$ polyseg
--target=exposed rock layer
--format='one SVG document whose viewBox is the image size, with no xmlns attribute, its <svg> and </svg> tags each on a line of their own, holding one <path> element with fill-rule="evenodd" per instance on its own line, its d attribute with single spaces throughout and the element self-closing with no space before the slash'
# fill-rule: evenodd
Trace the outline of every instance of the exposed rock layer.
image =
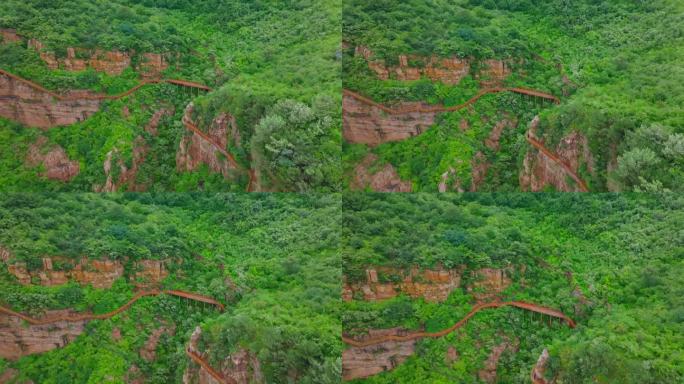
<svg viewBox="0 0 684 384">
<path fill-rule="evenodd" d="M 228 177 L 230 173 L 235 167 L 230 160 L 224 156 L 217 150 L 216 145 L 222 148 L 226 148 L 227 142 L 229 125 L 232 131 L 237 130 L 235 119 L 228 114 L 222 113 L 212 121 L 210 126 L 205 133 L 213 143 L 209 141 L 193 130 L 192 135 L 183 137 L 180 143 L 178 151 L 176 155 L 176 167 L 179 172 L 195 171 L 202 164 L 206 164 L 212 172 L 221 173 L 224 177 Z M 192 121 L 193 104 L 191 102 L 186 109 L 183 118 L 184 123 L 189 123 L 195 126 L 198 125 Z"/>
<path fill-rule="evenodd" d="M 350 380 L 372 376 L 382 372 L 391 370 L 403 362 L 414 353 L 416 340 L 411 340 L 402 342 L 389 341 L 371 346 L 363 347 L 350 347 L 344 351 L 342 357 L 343 379 Z M 373 330 L 369 330 L 367 334 L 363 336 L 354 338 L 360 341 L 367 339 L 373 339 L 388 335 L 403 336 L 406 332 L 399 328 L 391 328 L 393 329 Z"/>
<path fill-rule="evenodd" d="M 14 359 L 31 354 L 46 352 L 64 346 L 73 340 L 84 331 L 85 321 L 65 322 L 59 322 L 46 325 L 25 325 L 22 320 L 17 317 L 0 314 L 0 357 L 8 359 Z M 45 316 L 50 317 L 59 314 L 71 313 L 72 312 L 64 309 L 59 311 L 47 311 Z"/>
<path fill-rule="evenodd" d="M 411 192 L 412 186 L 411 181 L 402 181 L 397 172 L 391 164 L 386 164 L 380 169 L 373 173 L 370 169 L 377 160 L 377 156 L 373 154 L 368 154 L 361 163 L 355 167 L 354 173 L 355 177 L 351 186 L 351 190 L 363 190 L 367 188 L 373 191 L 380 192 Z"/>
<path fill-rule="evenodd" d="M 47 150 L 45 146 L 48 140 L 45 136 L 40 136 L 29 148 L 26 161 L 28 166 L 33 167 L 42 165 L 46 170 L 39 175 L 49 179 L 67 182 L 77 176 L 80 170 L 80 165 L 78 161 L 71 161 L 62 147 L 58 145 L 53 145 Z"/>
<path fill-rule="evenodd" d="M 41 128 L 48 128 L 58 126 L 70 125 L 84 120 L 99 110 L 100 100 L 87 99 L 91 97 L 95 95 L 87 91 L 73 91 L 71 95 L 85 95 L 83 99 L 65 100 L 56 100 L 50 95 L 0 72 L 0 116 L 20 123 L 27 126 Z"/>
<path fill-rule="evenodd" d="M 386 267 L 378 267 L 366 269 L 366 280 L 361 282 L 347 283 L 343 284 L 342 298 L 346 301 L 350 301 L 355 298 L 372 301 L 389 299 L 403 293 L 414 298 L 423 298 L 427 301 L 434 302 L 441 302 L 446 300 L 451 292 L 461 286 L 461 279 L 465 268 L 451 269 L 420 270 L 417 266 L 407 271 Z M 472 284 L 465 288 L 480 301 L 490 299 L 499 294 L 511 284 L 511 279 L 507 277 L 508 270 L 484 268 L 471 272 L 475 278 Z"/>
<path fill-rule="evenodd" d="M 346 93 L 343 97 L 343 134 L 346 142 L 374 145 L 386 142 L 404 140 L 421 134 L 434 124 L 436 113 L 432 112 L 409 112 L 402 114 L 388 114 L 376 106 L 365 103 Z M 413 108 L 419 105 L 429 107 L 421 103 L 401 103 L 400 108 Z"/>
<path fill-rule="evenodd" d="M 264 380 L 259 361 L 255 355 L 244 349 L 240 349 L 224 359 L 219 366 L 214 367 L 223 377 L 233 379 L 238 384 L 257 384 L 264 383 Z M 192 364 L 184 371 L 183 380 L 183 384 L 222 384 L 215 378 L 203 367 Z M 201 328 L 197 327 L 191 337 L 188 345 L 188 349 L 193 352 L 202 356 L 207 354 L 199 351 L 197 345 L 201 337 Z"/>
<path fill-rule="evenodd" d="M 355 51 L 356 55 L 364 58 L 368 63 L 368 67 L 382 80 L 394 79 L 402 81 L 415 81 L 424 76 L 434 81 L 439 81 L 451 85 L 456 85 L 465 77 L 472 73 L 471 66 L 471 60 L 459 58 L 455 56 L 447 58 L 440 58 L 436 56 L 425 57 L 417 55 L 398 55 L 399 66 L 387 66 L 383 60 L 374 60 L 372 51 L 368 47 L 358 46 Z M 480 78 L 489 84 L 500 82 L 511 73 L 510 67 L 505 61 L 490 59 L 480 63 L 481 68 L 473 74 L 475 78 Z"/>
<path fill-rule="evenodd" d="M 71 260 L 60 257 L 43 258 L 43 265 L 41 269 L 29 272 L 25 263 L 8 264 L 8 271 L 17 278 L 18 282 L 23 285 L 29 285 L 34 281 L 40 285 L 49 286 L 66 284 L 70 280 L 74 280 L 83 285 L 91 284 L 94 288 L 110 288 L 115 280 L 123 276 L 124 270 L 123 263 L 119 261 L 103 260 L 92 260 L 83 258 L 73 265 Z M 130 278 L 143 285 L 157 284 L 168 275 L 163 261 L 155 260 L 143 260 L 136 263 L 136 270 Z M 54 268 L 54 264 L 64 265 L 58 269 Z"/>
<path fill-rule="evenodd" d="M 520 186 L 523 191 L 538 192 L 550 187 L 558 191 L 567 192 L 582 192 L 581 186 L 572 179 L 561 165 L 536 149 L 530 149 L 525 156 L 519 178 Z M 562 138 L 553 151 L 575 174 L 579 174 L 579 170 L 583 165 L 592 174 L 594 170 L 594 161 L 586 137 L 576 131 Z"/>
</svg>

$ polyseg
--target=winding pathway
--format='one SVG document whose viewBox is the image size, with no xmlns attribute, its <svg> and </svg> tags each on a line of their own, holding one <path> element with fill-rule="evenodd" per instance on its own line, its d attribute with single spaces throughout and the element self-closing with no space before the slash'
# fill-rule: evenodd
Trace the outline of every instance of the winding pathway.
<svg viewBox="0 0 684 384">
<path fill-rule="evenodd" d="M 554 95 L 539 91 L 523 88 L 516 88 L 494 87 L 481 90 L 474 96 L 462 104 L 448 107 L 440 106 L 436 106 L 414 105 L 401 107 L 397 109 L 388 107 L 382 104 L 376 102 L 351 90 L 344 89 L 343 94 L 354 98 L 366 104 L 376 107 L 389 114 L 402 114 L 418 112 L 425 113 L 454 112 L 473 104 L 485 95 L 506 92 L 511 92 L 536 97 L 554 102 L 556 104 L 560 104 L 560 100 Z"/>
<path fill-rule="evenodd" d="M 402 336 L 389 335 L 373 339 L 363 341 L 359 341 L 346 337 L 342 337 L 343 342 L 354 347 L 365 347 L 389 341 L 397 341 L 402 342 L 422 338 L 436 338 L 444 336 L 452 332 L 466 324 L 468 320 L 481 310 L 485 309 L 511 306 L 546 315 L 558 318 L 566 322 L 570 328 L 575 328 L 576 324 L 573 320 L 560 311 L 530 303 L 518 301 L 509 301 L 507 302 L 494 302 L 475 305 L 468 314 L 452 326 L 441 331 L 431 333 L 427 332 L 417 332 Z"/>
<path fill-rule="evenodd" d="M 581 192 L 589 192 L 589 188 L 582 178 L 575 172 L 569 164 L 544 146 L 543 143 L 534 137 L 530 131 L 526 135 L 526 139 L 531 145 L 537 149 L 554 162 L 562 167 L 563 170 L 577 183 L 580 188 Z"/>
<path fill-rule="evenodd" d="M 13 74 L 4 70 L 0 69 L 0 74 L 1 74 L 23 83 L 41 92 L 45 93 L 58 100 L 63 101 L 90 100 L 116 100 L 128 96 L 146 85 L 162 83 L 166 83 L 189 88 L 199 89 L 207 92 L 212 90 L 211 88 L 205 85 L 185 80 L 175 79 L 160 79 L 144 80 L 130 89 L 122 93 L 116 95 L 94 94 L 84 94 L 64 95 L 51 91 L 36 83 Z"/>
<path fill-rule="evenodd" d="M 114 310 L 103 314 L 79 314 L 71 315 L 65 314 L 47 318 L 34 318 L 18 312 L 4 306 L 0 306 L 0 312 L 9 315 L 18 317 L 33 325 L 44 325 L 64 321 L 68 322 L 83 321 L 103 319 L 108 319 L 130 308 L 135 302 L 144 297 L 149 296 L 157 296 L 163 294 L 171 295 L 206 303 L 216 306 L 221 312 L 225 309 L 224 305 L 210 297 L 189 292 L 177 290 L 151 290 L 149 291 L 142 291 L 136 294 L 126 303 Z"/>
<path fill-rule="evenodd" d="M 503 92 L 511 92 L 540 98 L 554 102 L 556 104 L 560 104 L 560 99 L 551 94 L 536 90 L 524 88 L 514 88 L 494 87 L 481 90 L 474 96 L 465 103 L 449 107 L 439 106 L 433 106 L 413 105 L 401 107 L 397 109 L 388 107 L 350 90 L 344 89 L 343 94 L 354 98 L 364 103 L 375 107 L 389 114 L 425 113 L 455 112 L 473 104 L 485 95 Z M 572 168 L 569 164 L 544 146 L 543 143 L 535 138 L 528 132 L 526 139 L 530 144 L 541 152 L 554 162 L 561 166 L 564 171 L 577 183 L 582 192 L 590 192 L 586 183 Z"/>
<path fill-rule="evenodd" d="M 220 383 L 231 384 L 237 384 L 237 382 L 234 378 L 227 377 L 222 374 L 214 369 L 202 356 L 188 348 L 186 348 L 185 351 L 188 356 L 197 364 L 203 368 L 215 379 Z"/>
</svg>

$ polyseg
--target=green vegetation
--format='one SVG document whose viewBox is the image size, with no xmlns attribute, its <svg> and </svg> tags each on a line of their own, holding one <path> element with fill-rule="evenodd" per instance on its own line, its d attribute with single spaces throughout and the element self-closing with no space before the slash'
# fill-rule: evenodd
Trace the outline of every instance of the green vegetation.
<svg viewBox="0 0 684 384">
<path fill-rule="evenodd" d="M 42 354 L 26 356 L 15 362 L 0 360 L 0 369 L 17 368 L 22 378 L 44 383 L 86 383 L 121 382 L 138 374 L 148 383 L 182 382 L 183 372 L 192 364 L 184 351 L 194 328 L 199 325 L 203 328 L 202 349 L 211 351 L 210 360 L 216 366 L 238 348 L 246 348 L 258 358 L 267 383 L 287 383 L 290 376 L 302 383 L 334 383 L 339 379 L 341 347 L 338 307 L 340 273 L 337 251 L 339 196 L 275 194 L 271 195 L 195 194 L 114 194 L 105 196 L 90 194 L 17 195 L 9 194 L 0 199 L 0 245 L 11 253 L 10 263 L 25 262 L 29 269 L 42 268 L 42 258 L 47 255 L 63 257 L 52 265 L 55 270 L 70 269 L 79 258 L 119 260 L 125 265 L 125 274 L 108 289 L 96 289 L 71 283 L 60 286 L 20 285 L 7 269 L 7 262 L 0 263 L 0 305 L 36 315 L 46 309 L 72 308 L 77 311 L 108 312 L 128 301 L 135 292 L 134 282 L 130 280 L 134 262 L 144 259 L 165 259 L 169 275 L 161 284 L 162 288 L 183 290 L 211 296 L 227 305 L 224 314 L 203 305 L 165 296 L 143 298 L 126 311 L 108 320 L 93 320 L 86 325 L 86 332 L 65 347 Z M 163 336 L 156 350 L 157 360 L 147 362 L 138 353 L 152 332 L 161 326 L 175 327 L 175 334 Z M 122 336 L 118 341 L 111 335 L 115 328 Z"/>
<path fill-rule="evenodd" d="M 58 58 L 65 58 L 69 46 L 88 50 L 75 52 L 86 59 L 95 49 L 132 52 L 131 67 L 117 77 L 89 70 L 77 72 L 48 69 L 35 50 L 26 48 L 26 42 L 0 44 L 0 67 L 56 91 L 86 89 L 109 94 L 120 93 L 137 84 L 139 75 L 136 71 L 144 53 L 162 53 L 170 65 L 161 75 L 207 84 L 216 90 L 204 96 L 168 85 L 151 86 L 121 100 L 104 102 L 99 113 L 82 123 L 52 129 L 42 134 L 66 149 L 70 158 L 81 163 L 81 173 L 70 183 L 40 180 L 40 169 L 31 169 L 24 163 L 25 151 L 41 131 L 18 127 L 8 120 L 0 119 L 0 135 L 9 137 L 0 156 L 0 178 L 3 190 L 68 191 L 92 191 L 94 184 L 104 184 L 103 160 L 115 147 L 123 163 L 131 169 L 133 140 L 142 135 L 150 148 L 143 167 L 136 177 L 136 189 L 129 183 L 119 189 L 159 191 L 205 190 L 212 191 L 243 191 L 248 183 L 247 169 L 259 163 L 264 190 L 293 191 L 333 191 L 341 189 L 339 172 L 341 111 L 339 107 L 340 93 L 340 61 L 338 56 L 340 7 L 336 1 L 262 1 L 246 3 L 239 1 L 134 1 L 128 0 L 102 1 L 68 0 L 51 2 L 9 0 L 0 4 L 0 28 L 12 28 L 27 39 L 36 38 Z M 236 171 L 225 181 L 221 175 L 210 175 L 206 166 L 190 174 L 177 172 L 175 158 L 182 137 L 189 134 L 180 122 L 185 106 L 192 100 L 195 106 L 194 119 L 206 131 L 214 118 L 225 112 L 235 118 L 241 143 L 228 139 L 228 149 L 244 169 Z M 263 120 L 278 112 L 277 104 L 297 103 L 314 110 L 326 124 L 312 124 L 308 121 L 290 121 L 287 134 L 275 134 L 272 140 L 252 140 Z M 158 136 L 150 135 L 143 129 L 155 111 L 173 106 L 174 114 L 162 120 Z M 122 112 L 124 105 L 132 112 L 127 118 Z M 273 155 L 274 141 L 280 153 Z"/>
<path fill-rule="evenodd" d="M 456 56 L 470 60 L 474 74 L 486 59 L 506 60 L 514 73 L 504 81 L 504 85 L 529 87 L 553 93 L 562 99 L 561 106 L 534 111 L 542 116 L 538 135 L 546 137 L 548 147 L 553 148 L 565 136 L 576 131 L 587 137 L 594 164 L 594 173 L 582 171 L 582 175 L 594 191 L 680 190 L 684 180 L 681 170 L 683 155 L 681 149 L 684 121 L 681 112 L 684 78 L 680 63 L 684 57 L 683 4 L 678 0 L 634 1 L 552 0 L 543 2 L 502 0 L 394 1 L 350 1 L 343 5 L 343 37 L 349 48 L 344 54 L 343 77 L 344 87 L 358 91 L 378 101 L 421 100 L 434 104 L 455 105 L 473 95 L 474 79 L 468 75 L 456 87 L 433 83 L 425 79 L 411 82 L 379 81 L 363 59 L 354 55 L 355 46 L 368 46 L 374 53 L 372 60 L 384 60 L 387 65 L 396 65 L 400 54 L 446 57 Z M 440 132 L 438 137 L 409 139 L 407 143 L 387 144 L 371 150 L 398 168 L 402 178 L 412 180 L 417 191 L 436 191 L 438 175 L 459 164 L 463 159 L 453 154 L 453 148 L 466 148 L 464 157 L 476 153 L 480 144 L 460 133 L 452 118 L 447 117 L 431 128 Z M 519 174 L 526 147 L 504 143 L 496 154 L 486 153 L 487 161 L 500 171 Z M 475 119 L 487 118 L 491 121 L 482 128 L 490 132 L 498 114 L 508 113 L 520 118 L 519 127 L 509 136 L 520 137 L 529 121 L 527 108 L 499 104 L 492 110 L 476 106 Z M 490 177 L 479 190 L 504 191 L 520 189 L 516 178 L 489 172 Z M 344 145 L 343 168 L 348 172 L 355 157 L 348 154 L 359 150 Z M 458 178 L 467 186 L 471 155 Z M 386 156 L 391 150 L 406 153 L 404 158 Z M 421 60 L 409 60 L 409 66 L 423 66 Z M 444 160 L 437 163 L 421 153 Z"/>
<path fill-rule="evenodd" d="M 579 324 L 574 330 L 556 325 L 550 327 L 527 312 L 512 308 L 493 309 L 479 313 L 460 331 L 438 339 L 425 339 L 418 342 L 415 355 L 394 370 L 357 382 L 372 383 L 478 383 L 477 375 L 492 348 L 506 338 L 520 341 L 517 353 L 506 352 L 498 363 L 497 382 L 528 384 L 530 371 L 544 348 L 548 348 L 552 356 L 545 375 L 566 383 L 650 383 L 681 382 L 684 376 L 681 352 L 684 347 L 681 292 L 684 287 L 684 244 L 679 233 L 684 217 L 684 199 L 675 195 L 657 195 L 487 194 L 455 195 L 415 194 L 346 194 L 343 198 L 343 227 L 342 244 L 343 272 L 348 282 L 364 281 L 367 266 L 386 266 L 405 270 L 412 266 L 427 268 L 464 266 L 463 288 L 474 280 L 469 272 L 483 268 L 513 268 L 511 285 L 499 295 L 502 300 L 521 300 L 560 309 Z M 343 329 L 350 334 L 369 328 L 402 327 L 413 330 L 423 327 L 428 331 L 442 330 L 460 320 L 472 307 L 475 298 L 464 288 L 454 290 L 444 303 L 431 303 L 403 296 L 380 302 L 353 301 L 344 303 L 342 315 Z M 460 357 L 454 362 L 444 362 L 448 346 L 455 347 Z"/>
</svg>

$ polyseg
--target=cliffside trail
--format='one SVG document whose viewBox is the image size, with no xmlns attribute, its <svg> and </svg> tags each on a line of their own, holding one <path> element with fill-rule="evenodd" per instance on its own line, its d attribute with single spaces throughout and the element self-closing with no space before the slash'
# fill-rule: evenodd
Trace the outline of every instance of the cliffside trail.
<svg viewBox="0 0 684 384">
<path fill-rule="evenodd" d="M 375 339 L 359 341 L 346 337 L 342 337 L 343 342 L 354 347 L 365 347 L 389 341 L 408 341 L 416 339 L 429 337 L 434 338 L 442 337 L 452 332 L 466 324 L 468 320 L 481 310 L 485 309 L 511 306 L 561 319 L 566 322 L 570 328 L 575 328 L 576 324 L 573 320 L 561 312 L 557 310 L 541 306 L 531 303 L 516 301 L 510 301 L 506 302 L 495 302 L 479 304 L 473 307 L 469 313 L 452 326 L 441 331 L 431 333 L 427 332 L 418 332 L 402 336 L 389 335 Z"/>
</svg>

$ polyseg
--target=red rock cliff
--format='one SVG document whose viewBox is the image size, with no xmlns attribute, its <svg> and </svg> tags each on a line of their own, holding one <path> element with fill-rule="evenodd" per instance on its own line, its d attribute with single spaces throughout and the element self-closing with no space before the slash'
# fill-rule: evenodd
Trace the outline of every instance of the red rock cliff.
<svg viewBox="0 0 684 384">
<path fill-rule="evenodd" d="M 4 74 L 0 72 L 0 116 L 20 123 L 27 126 L 41 128 L 48 128 L 58 126 L 70 125 L 84 120 L 99 110 L 100 100 L 80 99 L 64 101 L 55 99 L 50 95 L 27 84 Z M 92 95 L 94 94 L 84 91 L 76 91 L 83 94 Z"/>
<path fill-rule="evenodd" d="M 416 340 L 411 340 L 402 342 L 390 341 L 366 347 L 351 347 L 343 351 L 342 360 L 343 380 L 350 380 L 372 376 L 382 372 L 391 370 L 409 358 L 414 353 L 415 349 Z M 369 330 L 368 334 L 354 338 L 360 341 L 376 338 L 389 335 L 402 336 L 407 332 L 399 328 L 391 328 L 393 329 L 373 330 Z"/>
<path fill-rule="evenodd" d="M 343 97 L 343 134 L 346 142 L 373 145 L 387 142 L 404 140 L 421 134 L 434 124 L 436 113 L 430 112 L 409 112 L 402 114 L 389 114 L 378 107 L 361 101 L 346 93 Z M 402 103 L 398 108 L 415 107 L 423 103 Z"/>
<path fill-rule="evenodd" d="M 46 352 L 64 346 L 73 340 L 84 331 L 85 321 L 65 322 L 59 322 L 46 325 L 26 325 L 22 320 L 17 317 L 4 314 L 0 314 L 0 357 L 13 360 L 27 355 Z M 47 311 L 45 316 L 49 317 L 72 312 L 64 309 L 59 311 Z"/>
</svg>

